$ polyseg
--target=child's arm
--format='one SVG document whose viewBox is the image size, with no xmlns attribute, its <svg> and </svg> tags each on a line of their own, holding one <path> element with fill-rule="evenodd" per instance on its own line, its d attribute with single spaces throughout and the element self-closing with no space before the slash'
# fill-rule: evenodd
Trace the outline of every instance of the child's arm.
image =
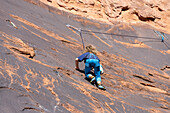
<svg viewBox="0 0 170 113">
<path fill-rule="evenodd" d="M 77 57 L 75 60 L 75 67 L 76 65 L 75 69 L 78 70 L 79 70 L 79 59 Z"/>
</svg>

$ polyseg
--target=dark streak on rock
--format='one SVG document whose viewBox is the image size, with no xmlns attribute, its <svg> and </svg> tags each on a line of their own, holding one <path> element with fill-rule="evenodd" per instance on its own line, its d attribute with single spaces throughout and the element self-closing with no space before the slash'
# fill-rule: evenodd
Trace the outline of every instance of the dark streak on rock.
<svg viewBox="0 0 170 113">
<path fill-rule="evenodd" d="M 145 86 L 156 87 L 152 85 L 151 84 L 141 83 L 140 83 L 141 84 Z"/>
<path fill-rule="evenodd" d="M 148 74 L 149 76 L 153 76 L 153 74 L 149 73 Z"/>
<path fill-rule="evenodd" d="M 122 8 L 122 11 L 126 11 L 130 9 L 128 8 L 130 7 L 126 6 Z"/>
<path fill-rule="evenodd" d="M 62 44 L 63 43 L 73 44 L 74 45 L 73 43 L 65 40 L 61 40 Z"/>
<path fill-rule="evenodd" d="M 148 82 L 153 83 L 154 83 L 154 82 L 144 77 L 137 75 L 133 75 L 133 76 L 141 79 Z"/>
<path fill-rule="evenodd" d="M 24 107 L 26 108 L 22 109 L 22 111 L 29 110 L 33 110 L 43 112 L 42 110 L 39 110 L 35 108 L 29 107 Z"/>
<path fill-rule="evenodd" d="M 165 109 L 170 110 L 170 108 L 162 106 L 160 107 L 163 109 Z"/>
<path fill-rule="evenodd" d="M 47 1 L 52 3 L 52 0 L 47 0 Z"/>
<path fill-rule="evenodd" d="M 10 87 L 4 86 L 0 86 L 0 89 L 4 88 L 8 88 Z"/>
<path fill-rule="evenodd" d="M 170 69 L 170 66 L 165 66 L 164 68 L 160 69 L 160 70 L 164 71 L 166 69 Z"/>
</svg>

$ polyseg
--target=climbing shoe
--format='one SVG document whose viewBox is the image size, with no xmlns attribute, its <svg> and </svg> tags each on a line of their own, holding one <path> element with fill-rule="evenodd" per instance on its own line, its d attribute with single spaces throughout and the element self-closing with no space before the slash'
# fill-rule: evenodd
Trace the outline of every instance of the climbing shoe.
<svg viewBox="0 0 170 113">
<path fill-rule="evenodd" d="M 106 88 L 102 85 L 100 84 L 99 83 L 97 87 L 102 90 L 106 90 Z"/>
<path fill-rule="evenodd" d="M 96 83 L 95 82 L 95 77 L 93 75 L 92 78 L 90 82 L 92 84 Z"/>
</svg>

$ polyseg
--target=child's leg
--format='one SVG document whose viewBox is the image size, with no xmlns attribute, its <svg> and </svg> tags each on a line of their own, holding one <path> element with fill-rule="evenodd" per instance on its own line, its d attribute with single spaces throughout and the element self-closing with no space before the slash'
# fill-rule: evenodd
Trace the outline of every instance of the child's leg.
<svg viewBox="0 0 170 113">
<path fill-rule="evenodd" d="M 96 80 L 98 84 L 101 84 L 101 80 L 100 71 L 100 66 L 96 67 L 95 66 L 94 71 L 96 76 Z"/>
<path fill-rule="evenodd" d="M 85 66 L 85 76 L 89 79 L 93 78 L 92 74 L 90 74 L 91 68 L 90 66 Z"/>
<path fill-rule="evenodd" d="M 101 83 L 100 68 L 100 66 L 95 68 L 94 67 L 96 76 L 97 86 L 98 88 L 103 90 L 107 90 L 105 88 Z"/>
<path fill-rule="evenodd" d="M 104 72 L 102 65 L 100 63 L 100 71 L 102 75 Z"/>
</svg>

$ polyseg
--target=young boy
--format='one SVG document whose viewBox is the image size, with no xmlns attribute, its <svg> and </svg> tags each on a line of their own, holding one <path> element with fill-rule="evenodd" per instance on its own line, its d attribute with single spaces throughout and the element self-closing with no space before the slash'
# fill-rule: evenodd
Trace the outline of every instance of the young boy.
<svg viewBox="0 0 170 113">
<path fill-rule="evenodd" d="M 100 67 L 101 67 L 100 63 L 100 59 L 96 56 L 97 52 L 96 47 L 93 46 L 93 45 L 90 45 L 86 46 L 84 54 L 81 55 L 75 59 L 76 70 L 80 70 L 79 67 L 79 62 L 82 62 L 84 59 L 85 65 L 85 76 L 92 81 L 89 81 L 93 84 L 94 84 L 96 80 L 97 83 L 97 87 L 100 89 L 104 89 L 105 90 L 104 86 L 101 85 L 101 79 L 100 72 L 101 74 Z M 95 76 L 94 76 L 90 73 L 92 68 L 94 68 L 94 70 Z"/>
</svg>

